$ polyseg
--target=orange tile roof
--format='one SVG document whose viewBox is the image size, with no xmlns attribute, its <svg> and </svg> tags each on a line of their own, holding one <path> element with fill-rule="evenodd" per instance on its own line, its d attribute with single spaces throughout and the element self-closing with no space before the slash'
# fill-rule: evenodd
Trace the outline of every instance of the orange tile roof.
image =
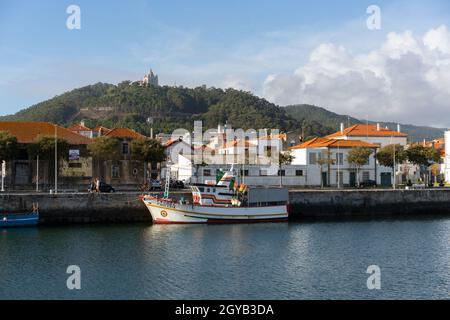
<svg viewBox="0 0 450 320">
<path fill-rule="evenodd" d="M 318 148 L 354 148 L 358 147 L 373 148 L 377 148 L 380 146 L 363 141 L 357 140 L 344 140 L 324 138 L 315 138 L 297 146 L 290 147 L 290 149 L 295 149 Z"/>
<path fill-rule="evenodd" d="M 76 132 L 85 131 L 91 131 L 93 130 L 80 124 L 75 124 L 71 126 L 68 129 L 68 130 Z"/>
<path fill-rule="evenodd" d="M 318 137 L 319 138 L 314 138 L 298 145 L 290 147 L 289 149 L 301 149 L 306 148 L 313 144 L 323 142 L 329 140 L 328 138 Z"/>
<path fill-rule="evenodd" d="M 329 138 L 339 137 L 346 136 L 352 136 L 363 137 L 367 136 L 378 137 L 407 137 L 408 135 L 400 132 L 380 127 L 380 130 L 377 130 L 377 125 L 357 124 L 343 130 L 345 131 L 342 133 L 339 131 L 327 136 Z"/>
<path fill-rule="evenodd" d="M 101 126 L 97 126 L 91 131 L 98 132 L 101 134 L 99 135 L 105 135 L 111 131 L 111 129 Z"/>
<path fill-rule="evenodd" d="M 233 147 L 244 147 L 242 146 L 249 147 L 255 147 L 256 145 L 246 140 L 244 146 L 240 141 L 234 140 L 229 142 L 228 142 L 224 145 L 221 148 L 221 149 Z"/>
<path fill-rule="evenodd" d="M 143 139 L 147 138 L 143 135 L 131 129 L 125 128 L 115 128 L 105 134 L 105 136 L 119 138 L 141 139 Z"/>
<path fill-rule="evenodd" d="M 5 122 L 0 122 L 0 131 L 5 131 L 16 137 L 19 143 L 27 144 L 35 142 L 37 137 L 40 135 L 49 136 L 55 136 L 55 125 L 47 122 L 21 122 L 7 121 Z M 84 136 L 78 134 L 60 126 L 56 126 L 57 128 L 57 135 L 58 137 L 66 140 L 69 144 L 74 145 L 85 145 L 90 143 L 93 141 L 91 139 Z"/>
</svg>

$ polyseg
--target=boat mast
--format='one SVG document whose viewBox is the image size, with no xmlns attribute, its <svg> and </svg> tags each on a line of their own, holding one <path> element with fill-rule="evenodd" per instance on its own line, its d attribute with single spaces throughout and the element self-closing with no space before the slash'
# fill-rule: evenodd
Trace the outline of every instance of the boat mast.
<svg viewBox="0 0 450 320">
<path fill-rule="evenodd" d="M 164 193 L 164 198 L 168 199 L 167 198 L 169 197 L 170 185 L 170 176 L 171 178 L 170 169 L 170 165 L 167 165 L 166 168 L 166 177 Z"/>
</svg>

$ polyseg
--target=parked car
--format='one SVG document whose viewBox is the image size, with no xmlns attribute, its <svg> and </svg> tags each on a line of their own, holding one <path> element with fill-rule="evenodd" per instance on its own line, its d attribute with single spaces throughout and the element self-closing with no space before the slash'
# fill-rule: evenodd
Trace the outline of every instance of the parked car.
<svg viewBox="0 0 450 320">
<path fill-rule="evenodd" d="M 114 193 L 116 192 L 115 187 L 114 189 L 111 185 L 101 182 L 100 183 L 99 188 L 101 193 Z M 89 187 L 88 192 L 93 192 L 95 191 L 95 187 L 91 184 Z"/>
<path fill-rule="evenodd" d="M 377 184 L 375 180 L 368 180 L 361 182 L 359 186 L 361 188 L 372 188 L 377 186 Z"/>
</svg>

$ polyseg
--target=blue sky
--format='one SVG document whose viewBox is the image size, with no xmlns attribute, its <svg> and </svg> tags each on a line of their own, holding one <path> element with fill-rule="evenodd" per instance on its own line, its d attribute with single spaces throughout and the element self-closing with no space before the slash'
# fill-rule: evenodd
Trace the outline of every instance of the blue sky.
<svg viewBox="0 0 450 320">
<path fill-rule="evenodd" d="M 138 80 L 150 67 L 158 73 L 162 84 L 194 86 L 204 84 L 221 87 L 233 87 L 249 90 L 276 103 L 296 102 L 269 92 L 265 85 L 270 75 L 291 75 L 309 62 L 312 52 L 322 44 L 328 43 L 344 47 L 353 55 L 366 54 L 381 47 L 389 33 L 410 31 L 419 38 L 434 27 L 449 26 L 450 6 L 449 1 L 366 1 L 362 0 L 332 1 L 268 0 L 224 1 L 117 1 L 40 1 L 0 0 L 0 115 L 9 114 L 68 90 L 100 81 L 114 83 L 124 80 Z M 382 29 L 377 32 L 366 29 L 366 8 L 372 3 L 382 8 Z M 66 7 L 76 3 L 81 9 L 81 30 L 66 29 Z M 327 102 L 324 106 L 338 112 L 346 111 Z M 305 102 L 300 95 L 298 103 Z M 355 109 L 356 116 L 363 111 Z M 435 125 L 445 125 L 436 121 Z M 403 116 L 394 114 L 394 118 Z"/>
</svg>

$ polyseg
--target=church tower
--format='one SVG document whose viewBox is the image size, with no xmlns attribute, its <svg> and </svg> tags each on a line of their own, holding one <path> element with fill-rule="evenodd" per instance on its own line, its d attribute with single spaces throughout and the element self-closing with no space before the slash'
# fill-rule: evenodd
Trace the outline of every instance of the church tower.
<svg viewBox="0 0 450 320">
<path fill-rule="evenodd" d="M 158 75 L 154 74 L 151 68 L 149 73 L 144 75 L 143 79 L 141 82 L 142 85 L 146 85 L 159 86 L 159 82 Z"/>
</svg>

